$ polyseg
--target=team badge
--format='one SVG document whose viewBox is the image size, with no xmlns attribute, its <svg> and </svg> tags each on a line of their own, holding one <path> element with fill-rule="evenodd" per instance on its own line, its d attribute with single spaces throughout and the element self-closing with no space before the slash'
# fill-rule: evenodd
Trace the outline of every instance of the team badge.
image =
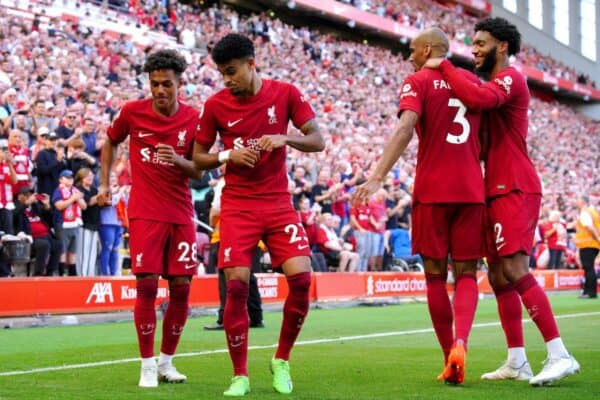
<svg viewBox="0 0 600 400">
<path fill-rule="evenodd" d="M 272 105 L 272 106 L 268 108 L 267 112 L 269 119 L 269 124 L 276 124 L 277 122 L 277 118 L 275 112 L 275 105 Z"/>
<path fill-rule="evenodd" d="M 178 139 L 177 146 L 180 147 L 184 147 L 185 145 L 185 137 L 187 133 L 187 130 L 183 130 L 178 133 Z"/>
</svg>

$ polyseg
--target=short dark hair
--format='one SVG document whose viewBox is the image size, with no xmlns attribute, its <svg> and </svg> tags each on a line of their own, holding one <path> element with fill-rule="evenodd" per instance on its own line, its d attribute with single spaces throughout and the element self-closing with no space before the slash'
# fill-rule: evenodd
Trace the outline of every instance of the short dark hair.
<svg viewBox="0 0 600 400">
<path fill-rule="evenodd" d="M 254 46 L 252 41 L 246 36 L 238 34 L 228 34 L 219 40 L 214 47 L 211 54 L 213 59 L 216 64 L 224 64 L 235 59 L 243 59 L 255 56 Z"/>
<path fill-rule="evenodd" d="M 508 44 L 508 54 L 511 55 L 517 54 L 520 50 L 521 39 L 521 35 L 515 25 L 512 24 L 505 19 L 497 17 L 495 18 L 488 18 L 478 22 L 475 26 L 475 32 L 480 31 L 485 31 L 490 33 L 495 38 L 500 41 L 506 41 Z"/>
<path fill-rule="evenodd" d="M 143 67 L 143 72 L 150 73 L 157 70 L 173 70 L 178 79 L 186 68 L 187 64 L 184 58 L 177 51 L 166 49 L 157 51 L 149 55 Z"/>
</svg>

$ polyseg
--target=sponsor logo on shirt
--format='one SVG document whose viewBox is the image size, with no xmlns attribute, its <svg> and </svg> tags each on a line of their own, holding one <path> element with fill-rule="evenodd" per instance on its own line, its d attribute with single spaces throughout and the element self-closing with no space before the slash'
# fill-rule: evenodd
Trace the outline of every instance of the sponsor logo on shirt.
<svg viewBox="0 0 600 400">
<path fill-rule="evenodd" d="M 267 109 L 267 114 L 269 118 L 269 124 L 272 125 L 277 123 L 277 118 L 275 112 L 275 105 L 273 105 Z"/>
<path fill-rule="evenodd" d="M 511 77 L 510 76 L 506 76 L 501 80 L 498 78 L 494 79 L 495 84 L 496 83 L 503 88 L 508 95 L 510 95 L 511 87 L 511 86 L 513 82 Z"/>
<path fill-rule="evenodd" d="M 146 163 L 150 163 L 165 166 L 171 166 L 175 165 L 173 163 L 161 160 L 158 156 L 158 153 L 154 151 L 150 148 L 149 147 L 145 147 L 140 150 L 140 154 L 142 159 L 142 162 Z"/>
<path fill-rule="evenodd" d="M 417 97 L 417 93 L 414 91 L 412 89 L 411 85 L 408 83 L 406 83 L 402 88 L 402 93 L 400 97 L 401 99 L 408 96 L 415 97 Z"/>
<path fill-rule="evenodd" d="M 235 149 L 239 149 L 248 148 L 259 151 L 261 150 L 260 146 L 258 145 L 259 141 L 259 139 L 255 138 L 247 139 L 245 144 L 244 139 L 240 137 L 238 137 L 234 139 L 233 144 L 233 148 Z"/>
</svg>

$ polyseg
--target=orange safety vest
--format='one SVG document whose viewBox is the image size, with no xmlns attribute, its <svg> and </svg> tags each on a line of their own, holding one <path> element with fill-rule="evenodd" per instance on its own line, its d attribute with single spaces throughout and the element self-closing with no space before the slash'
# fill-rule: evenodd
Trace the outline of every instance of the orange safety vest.
<svg viewBox="0 0 600 400">
<path fill-rule="evenodd" d="M 600 242 L 595 239 L 587 228 L 583 225 L 579 219 L 576 225 L 575 243 L 578 248 L 595 248 L 600 249 Z M 592 207 L 588 207 L 586 210 L 592 217 L 593 224 L 597 231 L 600 232 L 600 217 L 597 211 Z"/>
</svg>

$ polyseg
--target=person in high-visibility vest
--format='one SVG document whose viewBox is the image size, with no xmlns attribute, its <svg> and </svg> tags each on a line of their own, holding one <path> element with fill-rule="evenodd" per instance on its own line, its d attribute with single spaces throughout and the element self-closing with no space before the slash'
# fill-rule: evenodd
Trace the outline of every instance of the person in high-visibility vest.
<svg viewBox="0 0 600 400">
<path fill-rule="evenodd" d="M 581 196 L 577 202 L 580 212 L 576 225 L 575 243 L 579 251 L 579 255 L 582 266 L 585 272 L 585 282 L 583 292 L 580 298 L 597 298 L 597 276 L 595 270 L 595 260 L 600 250 L 600 217 L 598 211 L 591 205 L 587 196 Z"/>
</svg>

